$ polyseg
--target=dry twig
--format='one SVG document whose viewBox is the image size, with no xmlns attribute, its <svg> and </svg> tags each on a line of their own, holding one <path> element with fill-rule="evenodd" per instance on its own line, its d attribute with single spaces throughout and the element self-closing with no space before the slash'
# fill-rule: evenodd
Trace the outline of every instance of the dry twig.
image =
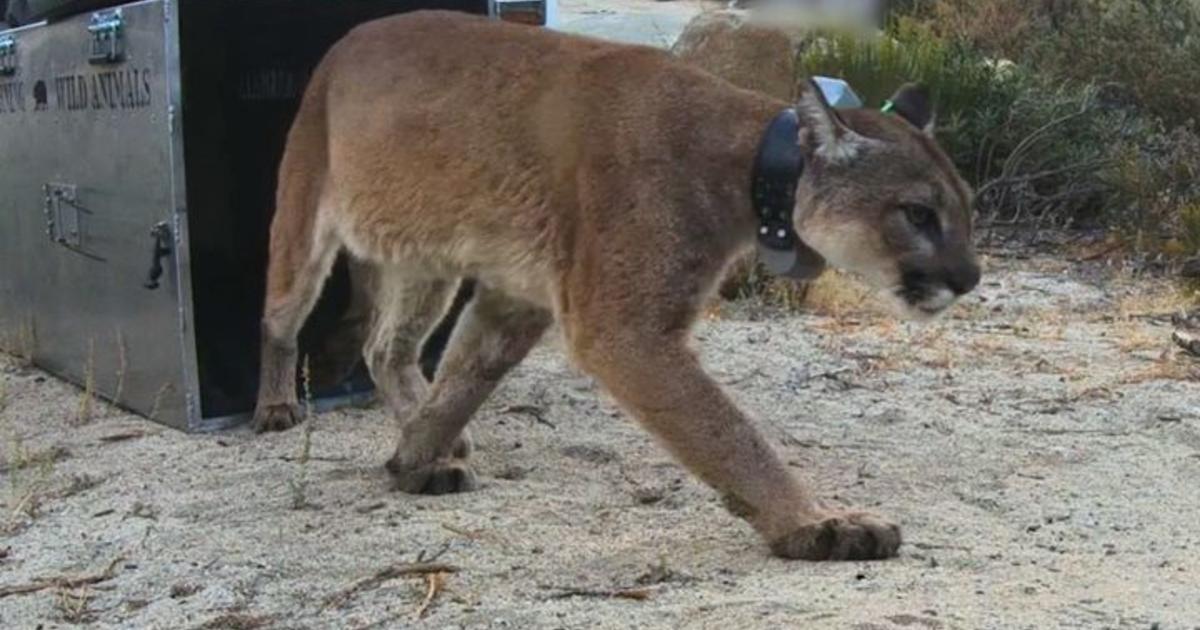
<svg viewBox="0 0 1200 630">
<path fill-rule="evenodd" d="M 564 599 L 578 597 L 613 599 L 627 599 L 639 601 L 647 600 L 652 596 L 653 589 L 641 587 L 610 589 L 589 589 L 568 587 L 558 589 L 558 592 L 549 595 L 548 599 Z"/>
<path fill-rule="evenodd" d="M 450 564 L 431 562 L 399 563 L 383 569 L 371 576 L 360 580 L 349 587 L 328 597 L 323 604 L 321 610 L 344 607 L 356 594 L 379 587 L 383 583 L 396 578 L 420 575 L 422 576 L 439 573 L 449 574 L 459 572 L 458 568 Z"/>
<path fill-rule="evenodd" d="M 435 572 L 426 574 L 426 578 L 428 586 L 426 594 L 421 603 L 415 612 L 415 619 L 421 619 L 427 611 L 432 602 L 442 590 L 446 579 L 447 573 L 443 572 Z"/>
<path fill-rule="evenodd" d="M 98 439 L 102 442 L 112 443 L 138 439 L 149 436 L 158 434 L 158 431 L 130 430 L 132 431 L 118 433 L 102 436 Z"/>
<path fill-rule="evenodd" d="M 0 598 L 12 595 L 33 593 L 50 588 L 67 589 L 78 589 L 83 586 L 97 584 L 112 579 L 115 575 L 116 566 L 124 560 L 124 556 L 117 556 L 104 571 L 98 574 L 70 577 L 63 576 L 38 578 L 29 583 L 0 587 Z"/>
<path fill-rule="evenodd" d="M 538 423 L 546 425 L 553 429 L 557 427 L 544 417 L 545 410 L 540 407 L 533 405 L 512 405 L 503 409 L 502 413 L 511 414 L 518 414 L 530 416 Z"/>
</svg>

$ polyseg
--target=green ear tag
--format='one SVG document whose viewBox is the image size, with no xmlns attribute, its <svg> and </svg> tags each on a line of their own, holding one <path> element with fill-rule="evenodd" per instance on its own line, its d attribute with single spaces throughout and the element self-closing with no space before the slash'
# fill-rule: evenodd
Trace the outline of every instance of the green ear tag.
<svg viewBox="0 0 1200 630">
<path fill-rule="evenodd" d="M 893 112 L 895 107 L 893 102 L 890 100 L 886 100 L 880 110 L 882 113 L 889 114 Z"/>
</svg>

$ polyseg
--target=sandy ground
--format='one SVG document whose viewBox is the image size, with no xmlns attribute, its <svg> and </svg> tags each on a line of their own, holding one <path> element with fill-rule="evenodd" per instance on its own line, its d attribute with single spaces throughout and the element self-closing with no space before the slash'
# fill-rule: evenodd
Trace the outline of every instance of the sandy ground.
<svg viewBox="0 0 1200 630">
<path fill-rule="evenodd" d="M 723 512 L 713 494 L 682 471 L 587 378 L 570 369 L 552 338 L 518 369 L 474 420 L 482 489 L 460 496 L 416 497 L 391 492 L 381 465 L 393 446 L 394 424 L 380 408 L 342 410 L 315 417 L 309 433 L 184 435 L 101 405 L 88 423 L 77 420 L 81 391 L 9 359 L 0 362 L 0 431 L 5 443 L 0 544 L 0 627 L 21 629 L 86 623 L 113 628 L 460 628 L 1200 628 L 1200 507 L 1200 391 L 1195 360 L 1173 354 L 1160 314 L 1170 304 L 1151 283 L 1089 281 L 1052 263 L 992 259 L 982 288 L 944 320 L 920 327 L 862 315 L 791 315 L 752 303 L 727 304 L 698 328 L 698 345 L 711 371 L 760 423 L 798 473 L 816 482 L 827 500 L 872 508 L 901 520 L 907 534 L 901 557 L 887 562 L 820 564 L 773 560 L 748 527 Z M 429 577 L 401 576 L 352 586 L 394 565 L 433 558 L 457 568 L 418 620 Z M 4 595 L 8 587 L 79 575 L 103 578 L 92 585 L 58 584 L 34 592 Z"/>
</svg>

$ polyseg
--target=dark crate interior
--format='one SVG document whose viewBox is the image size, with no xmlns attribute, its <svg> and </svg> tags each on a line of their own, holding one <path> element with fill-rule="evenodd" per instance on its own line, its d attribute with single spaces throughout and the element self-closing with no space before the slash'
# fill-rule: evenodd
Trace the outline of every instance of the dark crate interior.
<svg viewBox="0 0 1200 630">
<path fill-rule="evenodd" d="M 200 375 L 202 415 L 208 419 L 252 411 L 258 382 L 259 329 L 264 290 L 269 225 L 273 211 L 277 169 L 288 130 L 309 74 L 334 41 L 360 22 L 407 10 L 434 8 L 486 13 L 487 0 L 398 1 L 372 0 L 205 0 L 180 3 L 180 34 L 184 138 L 195 335 Z M 301 336 L 301 351 L 314 366 L 322 362 L 321 349 L 347 309 L 349 290 L 345 261 L 340 260 Z M 348 380 L 311 393 L 315 397 L 364 392 L 372 387 L 361 361 Z M 426 346 L 437 346 L 448 333 L 453 319 L 449 316 Z M 432 361 L 428 347 L 423 362 L 429 374 Z M 465 293 L 455 302 L 461 307 Z"/>
</svg>

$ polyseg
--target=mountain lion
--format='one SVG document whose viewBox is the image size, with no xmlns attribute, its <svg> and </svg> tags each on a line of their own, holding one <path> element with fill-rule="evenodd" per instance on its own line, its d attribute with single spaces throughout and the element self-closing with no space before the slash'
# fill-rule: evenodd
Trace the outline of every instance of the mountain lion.
<svg viewBox="0 0 1200 630">
<path fill-rule="evenodd" d="M 971 192 L 932 138 L 930 100 L 919 86 L 906 86 L 892 98 L 892 113 L 863 110 L 832 111 L 814 87 L 792 104 L 739 88 L 655 49 L 617 44 L 436 10 L 386 18 L 360 26 L 333 47 L 314 73 L 287 141 L 271 233 L 260 394 L 255 416 L 260 430 L 284 430 L 299 421 L 295 383 L 297 336 L 339 251 L 346 250 L 363 271 L 374 309 L 364 356 L 381 394 L 405 421 L 389 470 L 403 492 L 439 494 L 475 488 L 466 423 L 508 372 L 557 321 L 573 362 L 595 378 L 686 467 L 721 494 L 732 511 L 748 520 L 778 556 L 816 560 L 886 558 L 898 553 L 900 528 L 869 513 L 824 509 L 702 367 L 688 345 L 689 329 L 728 263 L 754 244 L 765 224 L 751 190 L 764 133 L 782 115 L 795 123 L 782 149 L 795 152 L 802 165 L 783 186 L 795 206 L 783 208 L 794 248 L 811 272 L 827 263 L 863 276 L 913 316 L 932 317 L 978 284 L 979 270 L 971 244 Z M 476 278 L 476 293 L 456 326 L 434 381 L 428 387 L 417 366 L 417 352 L 463 277 Z"/>
</svg>

